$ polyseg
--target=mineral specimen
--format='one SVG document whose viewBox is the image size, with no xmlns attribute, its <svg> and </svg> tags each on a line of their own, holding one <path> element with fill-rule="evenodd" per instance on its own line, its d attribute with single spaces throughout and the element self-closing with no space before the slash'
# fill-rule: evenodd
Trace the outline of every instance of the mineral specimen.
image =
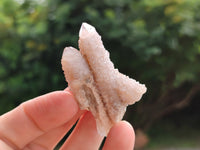
<svg viewBox="0 0 200 150">
<path fill-rule="evenodd" d="M 131 79 L 127 76 L 120 73 L 114 66 L 109 57 L 109 52 L 105 49 L 100 36 L 96 31 L 94 27 L 86 23 L 83 23 L 80 30 L 79 35 L 79 45 L 80 51 L 79 51 L 72 47 L 65 47 L 61 61 L 64 72 L 66 80 L 78 103 L 81 109 L 86 109 L 91 111 L 96 120 L 97 128 L 100 135 L 106 136 L 113 125 L 121 120 L 126 110 L 127 105 L 133 104 L 141 99 L 142 95 L 146 92 L 146 87 L 133 79 Z"/>
</svg>

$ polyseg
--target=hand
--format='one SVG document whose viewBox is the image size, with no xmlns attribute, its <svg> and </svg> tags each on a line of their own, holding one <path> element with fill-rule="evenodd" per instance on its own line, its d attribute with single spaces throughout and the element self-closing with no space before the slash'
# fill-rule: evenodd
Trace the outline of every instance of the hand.
<svg viewBox="0 0 200 150">
<path fill-rule="evenodd" d="M 62 146 L 60 150 L 97 150 L 101 143 L 103 139 L 97 132 L 96 127 L 95 121 L 93 117 L 90 112 L 84 111 L 79 110 L 78 106 L 72 95 L 68 89 L 64 91 L 58 91 L 47 94 L 33 99 L 23 103 L 19 106 L 13 110 L 1 116 L 0 117 L 0 149 L 5 150 L 16 150 L 20 149 L 27 150 L 52 150 L 70 129 L 74 125 L 78 118 L 80 118 L 75 128 L 71 134 Z M 133 150 L 135 136 L 134 131 L 131 125 L 124 121 L 122 121 L 117 124 L 113 126 L 108 135 L 104 145 L 103 150 Z"/>
</svg>

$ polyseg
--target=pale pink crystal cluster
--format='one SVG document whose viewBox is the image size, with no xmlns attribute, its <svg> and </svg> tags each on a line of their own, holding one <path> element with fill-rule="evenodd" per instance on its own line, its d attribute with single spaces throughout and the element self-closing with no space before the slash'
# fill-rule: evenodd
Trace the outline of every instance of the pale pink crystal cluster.
<svg viewBox="0 0 200 150">
<path fill-rule="evenodd" d="M 72 47 L 65 47 L 61 61 L 64 72 L 66 80 L 78 103 L 81 109 L 86 109 L 90 111 L 96 119 L 97 129 L 100 135 L 106 136 L 113 125 L 118 122 L 123 118 L 127 106 L 136 102 L 139 101 L 142 96 L 146 91 L 145 85 L 141 84 L 125 75 L 121 74 L 114 66 L 109 57 L 109 52 L 105 49 L 100 36 L 96 31 L 94 27 L 86 23 L 83 23 L 80 30 L 79 35 L 79 45 L 80 51 Z"/>
</svg>

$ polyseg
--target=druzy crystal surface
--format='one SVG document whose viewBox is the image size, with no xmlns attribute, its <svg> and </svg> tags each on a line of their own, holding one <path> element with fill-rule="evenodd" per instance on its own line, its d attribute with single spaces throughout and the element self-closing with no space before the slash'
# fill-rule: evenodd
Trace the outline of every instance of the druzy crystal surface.
<svg viewBox="0 0 200 150">
<path fill-rule="evenodd" d="M 80 30 L 79 35 L 79 45 L 80 51 L 72 47 L 65 47 L 61 61 L 64 72 L 66 80 L 78 103 L 81 109 L 86 109 L 90 111 L 96 119 L 97 129 L 100 135 L 106 136 L 113 125 L 118 122 L 123 118 L 127 106 L 133 104 L 141 99 L 142 95 L 146 92 L 146 87 L 135 80 L 130 78 L 127 76 L 122 74 L 116 69 L 111 61 L 109 56 L 109 52 L 105 49 L 100 36 L 94 27 L 86 23 L 83 23 Z"/>
</svg>

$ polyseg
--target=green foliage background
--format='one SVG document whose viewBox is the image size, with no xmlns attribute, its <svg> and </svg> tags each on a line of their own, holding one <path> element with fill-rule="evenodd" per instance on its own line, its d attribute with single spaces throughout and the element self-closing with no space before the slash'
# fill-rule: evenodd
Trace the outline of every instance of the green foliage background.
<svg viewBox="0 0 200 150">
<path fill-rule="evenodd" d="M 148 91 L 139 105 L 152 102 L 169 89 L 176 89 L 184 87 L 186 92 L 196 83 L 200 81 L 200 71 L 199 67 L 200 61 L 200 0 L 120 0 L 55 0 L 1 0 L 0 3 L 0 115 L 15 107 L 26 100 L 51 91 L 63 89 L 67 86 L 61 68 L 60 60 L 65 46 L 71 46 L 78 47 L 78 32 L 82 22 L 87 22 L 93 25 L 102 36 L 106 48 L 110 51 L 112 60 L 120 71 L 146 84 Z"/>
</svg>

